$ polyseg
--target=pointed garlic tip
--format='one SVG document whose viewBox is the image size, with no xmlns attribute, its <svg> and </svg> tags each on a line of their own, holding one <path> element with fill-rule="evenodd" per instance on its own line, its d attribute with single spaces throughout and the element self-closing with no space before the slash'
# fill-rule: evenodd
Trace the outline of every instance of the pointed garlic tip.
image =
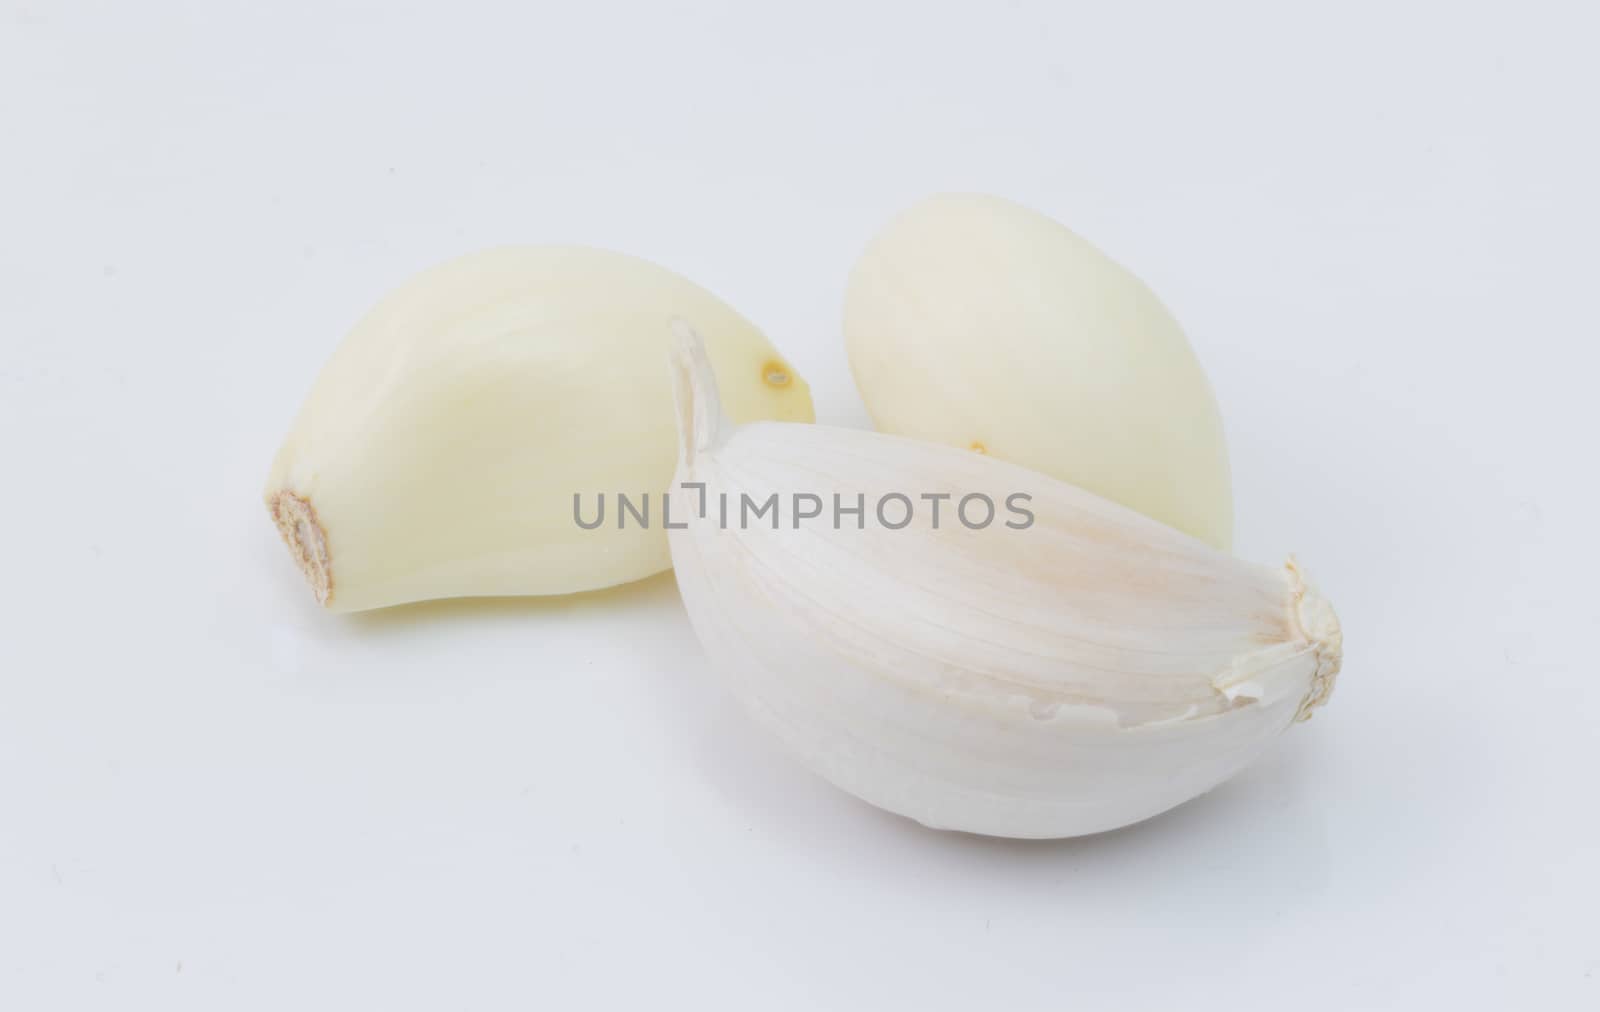
<svg viewBox="0 0 1600 1012">
<path fill-rule="evenodd" d="M 675 316 L 670 324 L 673 335 L 671 362 L 673 394 L 678 423 L 680 458 L 686 462 L 719 443 L 731 427 L 724 414 L 716 378 L 701 335 L 684 319 Z"/>
<path fill-rule="evenodd" d="M 271 518 L 291 553 L 312 587 L 319 604 L 327 606 L 331 598 L 333 589 L 331 559 L 326 535 L 309 500 L 289 491 L 284 490 L 267 494 L 266 502 Z"/>
<path fill-rule="evenodd" d="M 1340 622 L 1331 605 L 1307 578 L 1296 559 L 1292 555 L 1285 563 L 1292 589 L 1291 597 L 1292 613 L 1301 633 L 1314 646 L 1317 662 L 1310 689 L 1297 710 L 1295 721 L 1308 721 L 1315 710 L 1329 699 L 1342 664 L 1343 637 Z"/>
</svg>

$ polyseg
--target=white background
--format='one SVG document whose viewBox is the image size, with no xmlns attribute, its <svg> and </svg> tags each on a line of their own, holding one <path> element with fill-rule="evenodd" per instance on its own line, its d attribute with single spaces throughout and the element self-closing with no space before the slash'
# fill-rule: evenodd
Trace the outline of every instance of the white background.
<svg viewBox="0 0 1600 1012">
<path fill-rule="evenodd" d="M 464 4 L 422 14 L 400 3 L 0 3 L 0 560 L 0 1009 L 1141 1009 L 1600 1008 L 1600 819 L 1594 454 L 1600 161 L 1593 5 L 1508 3 Z M 811 381 L 822 421 L 865 425 L 837 325 L 846 273 L 868 237 L 899 207 L 946 188 L 997 192 L 1060 217 L 1146 278 L 1182 319 L 1218 390 L 1234 455 L 1240 554 L 1266 562 L 1297 551 L 1342 612 L 1349 651 L 1333 703 L 1237 780 L 1163 818 L 1104 837 L 1035 845 L 933 833 L 840 795 L 773 749 L 707 673 L 669 576 L 579 599 L 447 603 L 346 618 L 319 613 L 264 515 L 258 495 L 270 456 L 323 359 L 366 306 L 417 268 L 496 242 L 580 241 L 646 256 L 698 280 L 757 321 Z"/>
</svg>

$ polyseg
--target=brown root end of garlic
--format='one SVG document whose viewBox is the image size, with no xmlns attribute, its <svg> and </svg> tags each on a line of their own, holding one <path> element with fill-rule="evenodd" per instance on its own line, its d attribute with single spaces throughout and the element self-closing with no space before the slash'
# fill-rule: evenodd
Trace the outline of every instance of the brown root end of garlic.
<svg viewBox="0 0 1600 1012">
<path fill-rule="evenodd" d="M 1342 627 L 1330 604 L 1305 577 L 1296 559 L 1291 556 L 1285 564 L 1292 586 L 1291 604 L 1293 617 L 1302 635 L 1315 646 L 1317 662 L 1310 690 L 1300 705 L 1295 718 L 1296 723 L 1310 720 L 1314 710 L 1326 703 L 1333 690 L 1336 679 L 1342 667 L 1343 642 Z"/>
<path fill-rule="evenodd" d="M 309 500 L 292 492 L 285 490 L 269 494 L 266 499 L 267 507 L 275 525 L 294 558 L 311 585 L 319 604 L 326 606 L 331 599 L 333 588 L 330 554 L 326 535 Z"/>
</svg>

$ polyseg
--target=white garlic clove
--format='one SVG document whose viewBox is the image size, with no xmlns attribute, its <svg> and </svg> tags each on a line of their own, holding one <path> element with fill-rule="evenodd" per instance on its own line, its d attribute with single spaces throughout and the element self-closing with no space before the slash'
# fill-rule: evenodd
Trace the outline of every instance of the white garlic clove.
<svg viewBox="0 0 1600 1012">
<path fill-rule="evenodd" d="M 592 521 L 601 496 L 660 499 L 675 466 L 675 430 L 669 381 L 660 368 L 668 346 L 667 322 L 678 315 L 696 321 L 726 382 L 728 410 L 738 419 L 812 420 L 809 388 L 758 330 L 712 294 L 655 264 L 613 252 L 579 247 L 510 247 L 476 253 L 425 271 L 385 298 L 354 328 L 323 369 L 273 463 L 264 496 L 274 521 L 322 603 L 334 611 L 352 611 L 444 597 L 570 593 L 629 582 L 668 568 L 669 556 L 660 522 L 617 529 L 614 497 L 603 527 L 587 531 L 574 521 L 574 494 L 584 495 L 585 520 Z"/>
<path fill-rule="evenodd" d="M 951 193 L 927 199 L 896 216 L 870 243 L 849 277 L 843 327 L 855 382 L 877 427 L 882 431 L 975 449 L 1076 484 L 1225 549 L 1231 542 L 1233 514 L 1228 458 L 1220 416 L 1211 386 L 1177 322 L 1148 287 L 1081 237 L 1044 215 L 996 197 Z"/>
<path fill-rule="evenodd" d="M 682 438 L 672 509 L 688 526 L 669 532 L 675 572 L 691 621 L 712 662 L 750 711 L 807 764 L 847 792 L 933 827 L 1012 837 L 1066 837 L 1108 830 L 1153 816 L 1211 788 L 1250 763 L 1279 732 L 1326 700 L 1339 666 L 1342 638 L 1334 612 L 1293 565 L 1277 569 L 1248 564 L 1116 503 L 1016 465 L 950 447 L 871 432 L 765 422 L 736 426 L 722 413 L 713 369 L 697 336 L 682 327 L 673 367 Z M 864 515 L 836 515 L 834 497 L 848 509 L 861 500 Z M 929 505 L 943 504 L 937 526 Z"/>
</svg>

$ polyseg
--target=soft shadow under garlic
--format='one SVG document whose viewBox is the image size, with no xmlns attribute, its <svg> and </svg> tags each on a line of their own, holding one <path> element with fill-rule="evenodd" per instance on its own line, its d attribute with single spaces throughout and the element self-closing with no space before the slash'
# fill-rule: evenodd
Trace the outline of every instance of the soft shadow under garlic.
<svg viewBox="0 0 1600 1012">
<path fill-rule="evenodd" d="M 464 597 L 416 602 L 356 613 L 345 617 L 344 622 L 354 628 L 372 632 L 415 628 L 426 625 L 457 622 L 468 619 L 501 619 L 522 621 L 532 618 L 554 618 L 583 613 L 595 613 L 658 606 L 677 597 L 672 575 L 669 570 L 625 584 L 586 592 L 564 595 L 516 597 Z"/>
</svg>

